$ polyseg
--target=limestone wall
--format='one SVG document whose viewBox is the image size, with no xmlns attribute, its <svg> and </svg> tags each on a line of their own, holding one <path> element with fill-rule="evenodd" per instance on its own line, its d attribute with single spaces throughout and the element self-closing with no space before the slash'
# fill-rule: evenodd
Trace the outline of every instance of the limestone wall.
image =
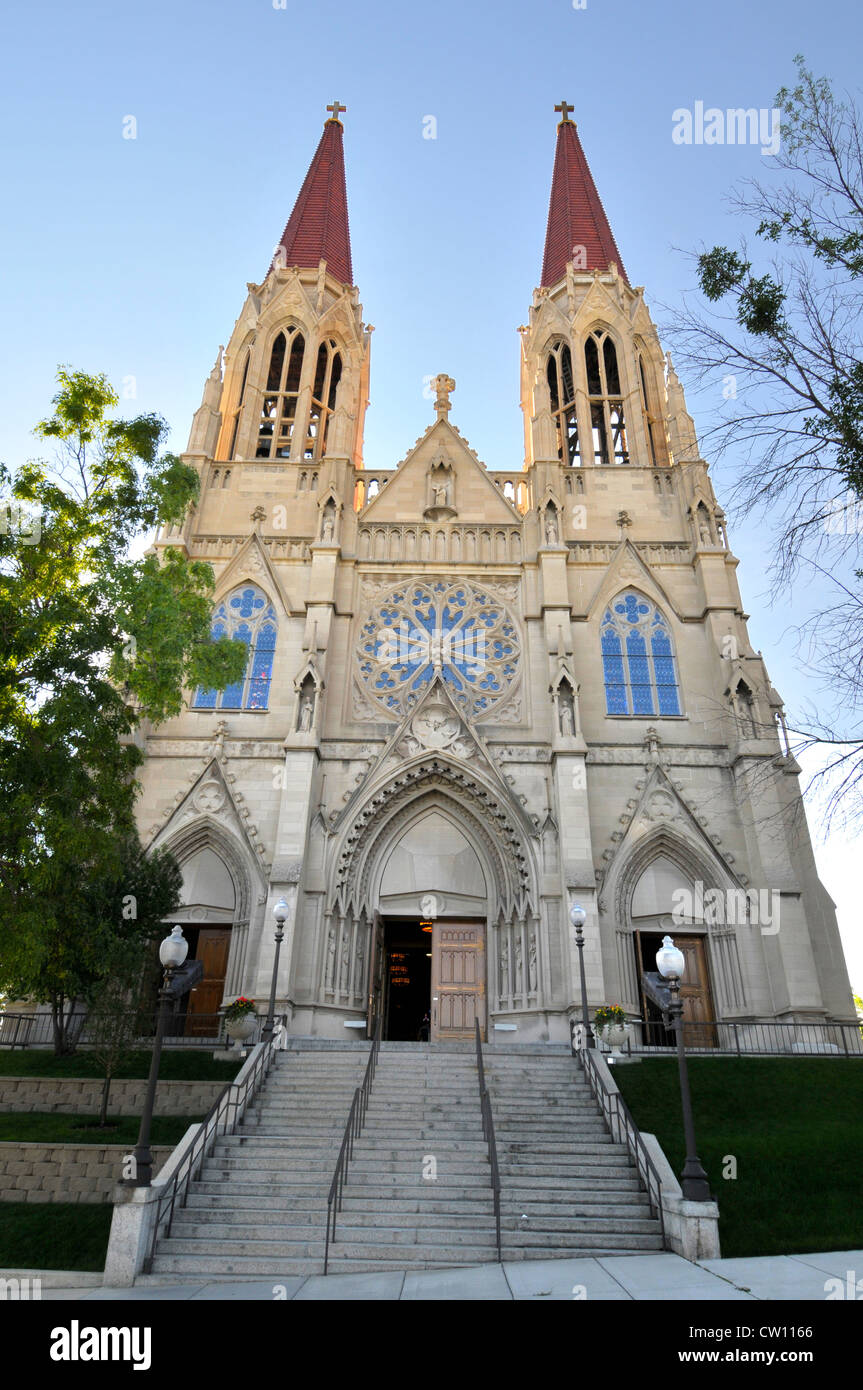
<svg viewBox="0 0 863 1390">
<path fill-rule="evenodd" d="M 2 1142 L 0 1146 L 0 1201 L 97 1203 L 111 1201 L 114 1187 L 122 1175 L 122 1161 L 132 1146 L 88 1144 L 84 1145 Z M 172 1151 L 173 1146 L 152 1146 L 154 1176 L 159 1171 Z"/>
<path fill-rule="evenodd" d="M 0 1076 L 0 1111 L 77 1114 L 99 1114 L 103 1082 L 97 1079 L 6 1077 Z M 157 1087 L 154 1114 L 159 1115 L 204 1116 L 224 1087 L 224 1081 L 160 1081 Z M 112 1082 L 109 1098 L 109 1112 L 114 1115 L 139 1115 L 143 1108 L 147 1082 L 142 1080 L 117 1080 Z"/>
</svg>

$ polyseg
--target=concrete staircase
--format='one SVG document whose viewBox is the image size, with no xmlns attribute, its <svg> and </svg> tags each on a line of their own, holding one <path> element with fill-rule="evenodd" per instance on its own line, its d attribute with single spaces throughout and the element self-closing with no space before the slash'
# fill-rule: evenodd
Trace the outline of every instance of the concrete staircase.
<svg viewBox="0 0 863 1390">
<path fill-rule="evenodd" d="M 289 1050 L 281 1054 L 239 1133 L 221 1138 L 175 1218 L 170 1237 L 159 1241 L 151 1273 L 142 1282 L 200 1278 L 265 1279 L 322 1272 L 327 1196 L 354 1088 L 362 1082 L 369 1046 L 293 1038 Z M 474 1046 L 383 1043 L 364 1129 L 356 1145 L 329 1265 L 331 1273 L 453 1267 L 497 1260 L 489 1164 L 482 1133 Z M 504 1260 L 661 1249 L 659 1229 L 624 1150 L 611 1143 L 582 1075 L 566 1047 L 534 1046 L 483 1051 L 497 1134 L 502 1186 L 502 1256 Z"/>
<path fill-rule="evenodd" d="M 547 1045 L 534 1048 L 484 1050 L 484 1067 L 494 1120 L 501 1181 L 502 1251 L 504 1259 L 542 1259 L 662 1250 L 661 1222 L 651 1215 L 649 1201 L 624 1145 L 613 1143 L 583 1073 L 564 1045 L 556 1055 Z"/>
</svg>

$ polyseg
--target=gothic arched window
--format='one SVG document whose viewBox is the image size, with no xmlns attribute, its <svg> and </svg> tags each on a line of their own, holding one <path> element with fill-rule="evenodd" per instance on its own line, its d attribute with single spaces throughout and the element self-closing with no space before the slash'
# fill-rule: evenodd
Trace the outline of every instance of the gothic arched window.
<svg viewBox="0 0 863 1390">
<path fill-rule="evenodd" d="M 601 633 L 601 644 L 607 711 L 611 715 L 648 716 L 675 716 L 681 714 L 673 645 L 667 621 L 660 611 L 641 594 L 628 591 L 617 596 L 604 612 Z"/>
<path fill-rule="evenodd" d="M 595 464 L 625 464 L 629 463 L 624 417 L 622 392 L 615 346 L 606 330 L 596 329 L 587 338 L 585 344 L 585 360 Z"/>
<path fill-rule="evenodd" d="M 573 373 L 570 348 L 565 342 L 559 341 L 552 347 L 547 360 L 547 377 L 550 395 L 552 414 L 556 427 L 558 459 L 572 466 L 580 466 L 582 460 L 578 434 Z"/>
<path fill-rule="evenodd" d="M 243 678 L 221 692 L 199 689 L 191 706 L 197 709 L 267 710 L 276 641 L 277 626 L 274 608 L 262 591 L 249 583 L 233 591 L 219 606 L 214 615 L 211 631 L 213 639 L 225 638 L 246 643 L 249 653 Z"/>
<path fill-rule="evenodd" d="M 293 325 L 278 334 L 272 346 L 259 430 L 256 457 L 265 459 L 290 458 L 291 443 L 296 417 L 305 345 L 302 333 Z"/>
<path fill-rule="evenodd" d="M 342 359 L 333 340 L 327 340 L 321 343 L 318 351 L 304 458 L 318 460 L 325 456 L 329 423 L 335 406 L 336 393 L 342 371 Z"/>
</svg>

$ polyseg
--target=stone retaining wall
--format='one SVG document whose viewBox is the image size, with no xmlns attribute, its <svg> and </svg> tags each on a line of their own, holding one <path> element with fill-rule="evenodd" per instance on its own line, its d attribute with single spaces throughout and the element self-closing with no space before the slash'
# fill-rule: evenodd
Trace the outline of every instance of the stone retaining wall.
<svg viewBox="0 0 863 1390">
<path fill-rule="evenodd" d="M 103 1082 L 96 1079 L 0 1077 L 0 1112 L 54 1112 L 70 1114 L 99 1114 Z M 181 1116 L 204 1116 L 224 1087 L 225 1081 L 159 1081 L 154 1114 Z M 109 1097 L 109 1113 L 116 1115 L 139 1115 L 143 1109 L 147 1080 L 113 1080 Z"/>
<path fill-rule="evenodd" d="M 6 1142 L 0 1142 L 0 1201 L 100 1203 L 112 1201 L 114 1186 L 121 1179 L 123 1159 L 135 1146 L 89 1144 L 84 1145 Z M 174 1147 L 161 1145 L 152 1147 L 154 1175 L 158 1172 Z"/>
</svg>

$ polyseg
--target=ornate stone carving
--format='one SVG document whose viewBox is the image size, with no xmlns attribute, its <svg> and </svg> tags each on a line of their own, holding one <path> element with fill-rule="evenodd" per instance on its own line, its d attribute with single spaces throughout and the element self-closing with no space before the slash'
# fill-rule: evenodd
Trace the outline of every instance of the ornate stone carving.
<svg viewBox="0 0 863 1390">
<path fill-rule="evenodd" d="M 451 708 L 442 702 L 433 701 L 424 705 L 412 719 L 407 732 L 400 742 L 398 751 L 403 755 L 411 757 L 426 751 L 445 751 L 458 758 L 468 760 L 476 750 L 473 740 L 468 737 L 461 721 Z"/>
</svg>

